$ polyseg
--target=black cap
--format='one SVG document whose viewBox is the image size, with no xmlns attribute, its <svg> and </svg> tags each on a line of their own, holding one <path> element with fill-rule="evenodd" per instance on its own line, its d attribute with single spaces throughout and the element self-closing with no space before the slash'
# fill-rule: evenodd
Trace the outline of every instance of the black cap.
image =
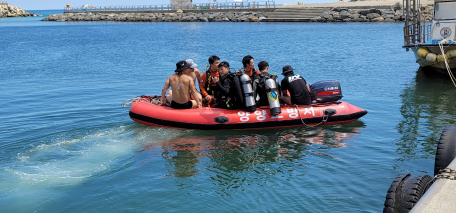
<svg viewBox="0 0 456 213">
<path fill-rule="evenodd" d="M 180 62 L 176 63 L 176 68 L 175 72 L 177 73 L 182 72 L 182 71 L 191 67 L 192 66 L 185 61 L 178 61 Z"/>
<path fill-rule="evenodd" d="M 283 67 L 283 71 L 282 74 L 285 75 L 289 73 L 291 73 L 289 74 L 293 73 L 293 68 L 289 65 L 287 65 Z"/>
</svg>

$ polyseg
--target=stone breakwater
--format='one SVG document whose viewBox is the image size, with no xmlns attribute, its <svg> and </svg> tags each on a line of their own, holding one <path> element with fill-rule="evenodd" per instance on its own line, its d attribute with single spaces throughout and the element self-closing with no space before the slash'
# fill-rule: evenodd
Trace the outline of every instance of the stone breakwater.
<svg viewBox="0 0 456 213">
<path fill-rule="evenodd" d="M 338 8 L 334 8 L 329 11 L 325 11 L 320 15 L 310 20 L 313 22 L 401 22 L 405 20 L 405 14 L 403 14 L 403 9 L 401 3 L 397 3 L 390 9 L 374 9 L 376 8 L 368 9 L 356 9 Z M 421 10 L 425 20 L 428 22 L 432 21 L 433 15 L 433 5 L 427 5 L 429 6 L 422 7 Z"/>
<path fill-rule="evenodd" d="M 47 17 L 42 21 L 105 21 L 128 22 L 263 22 L 274 21 L 273 14 L 277 11 L 272 8 L 268 10 L 244 11 L 194 11 L 188 10 L 184 12 L 182 10 L 163 12 L 159 11 L 149 12 L 106 12 L 86 12 L 74 13 L 70 12 L 61 14 L 55 14 Z M 402 5 L 398 3 L 388 9 L 378 9 L 334 8 L 328 11 L 324 11 L 321 15 L 314 18 L 302 18 L 297 21 L 328 22 L 401 22 L 405 20 L 405 14 L 403 14 Z M 427 22 L 432 21 L 433 7 L 431 6 L 421 7 L 422 13 Z M 296 11 L 292 11 L 289 18 L 285 17 L 278 21 L 296 21 L 295 16 Z"/>
<path fill-rule="evenodd" d="M 38 16 L 42 16 L 36 14 L 27 12 L 23 10 L 19 7 L 10 5 L 0 5 L 0 18 L 7 17 L 23 17 Z"/>
<path fill-rule="evenodd" d="M 45 21 L 108 21 L 131 22 L 258 22 L 266 19 L 270 12 L 251 12 L 248 11 L 244 12 L 221 12 L 199 13 L 187 12 L 189 13 L 93 13 L 89 12 L 79 13 L 68 13 L 51 15 L 42 20 Z"/>
</svg>

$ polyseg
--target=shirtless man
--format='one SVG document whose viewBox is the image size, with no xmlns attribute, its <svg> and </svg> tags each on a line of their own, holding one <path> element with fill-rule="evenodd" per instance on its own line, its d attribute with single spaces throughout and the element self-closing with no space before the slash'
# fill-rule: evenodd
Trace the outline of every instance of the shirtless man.
<svg viewBox="0 0 456 213">
<path fill-rule="evenodd" d="M 189 76 L 193 79 L 195 80 L 196 77 L 196 83 L 195 87 L 198 88 L 199 86 L 199 82 L 201 82 L 201 77 L 200 70 L 196 68 L 197 66 L 197 65 L 192 59 L 188 59 L 185 61 L 189 64 L 192 71 Z M 201 100 L 202 98 L 201 93 L 196 93 L 196 95 L 200 97 Z M 195 100 L 194 94 L 192 93 L 191 95 L 194 100 Z"/>
<path fill-rule="evenodd" d="M 188 75 L 197 82 L 200 82 L 201 80 L 201 75 L 199 69 L 195 68 L 197 67 L 197 64 L 191 59 L 187 59 L 186 61 L 192 70 L 191 71 Z M 166 98 L 169 104 L 170 103 L 172 102 L 172 90 L 170 90 L 167 95 Z M 191 95 L 191 99 L 195 100 L 197 99 L 193 96 L 195 95 L 189 91 Z M 200 97 L 202 100 L 202 97 L 200 93 L 196 93 L 196 95 Z M 199 83 L 195 83 L 198 85 L 199 85 Z M 200 86 L 195 86 L 196 88 Z"/>
<path fill-rule="evenodd" d="M 201 77 L 200 70 L 196 68 L 197 66 L 197 64 L 191 59 L 187 59 L 186 62 L 191 66 L 189 67 L 193 69 L 193 72 L 190 73 L 190 77 L 192 77 L 192 79 L 193 79 L 197 78 L 196 79 L 195 83 L 196 81 L 199 87 L 199 82 L 201 81 Z"/>
<path fill-rule="evenodd" d="M 195 83 L 193 79 L 189 75 L 192 70 L 189 64 L 185 61 L 179 61 L 176 65 L 176 71 L 175 69 L 176 74 L 171 75 L 166 81 L 162 91 L 161 97 L 161 101 L 162 105 L 166 105 L 164 100 L 166 92 L 170 86 L 173 95 L 172 96 L 171 107 L 177 109 L 184 109 L 197 108 L 195 107 L 202 108 L 202 103 L 201 96 L 195 95 L 195 100 L 190 100 L 190 95 L 189 90 L 194 94 L 199 94 L 195 87 Z"/>
</svg>

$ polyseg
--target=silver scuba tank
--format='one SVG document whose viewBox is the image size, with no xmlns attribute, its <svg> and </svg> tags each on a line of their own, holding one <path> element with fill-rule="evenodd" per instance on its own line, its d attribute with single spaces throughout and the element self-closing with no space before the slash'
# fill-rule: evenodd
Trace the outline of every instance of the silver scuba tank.
<svg viewBox="0 0 456 213">
<path fill-rule="evenodd" d="M 279 98 L 279 93 L 276 83 L 273 79 L 269 78 L 265 81 L 267 95 L 270 108 L 270 114 L 274 116 L 280 114 L 281 114 L 281 110 Z"/>
<path fill-rule="evenodd" d="M 250 78 L 247 74 L 242 74 L 240 77 L 241 84 L 242 90 L 244 96 L 246 108 L 246 111 L 251 112 L 255 111 L 256 109 L 256 104 L 252 87 L 252 82 Z"/>
</svg>

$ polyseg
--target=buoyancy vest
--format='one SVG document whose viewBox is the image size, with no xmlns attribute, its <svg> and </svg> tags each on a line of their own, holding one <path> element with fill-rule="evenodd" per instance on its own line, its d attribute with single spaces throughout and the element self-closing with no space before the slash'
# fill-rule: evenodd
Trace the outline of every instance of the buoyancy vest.
<svg viewBox="0 0 456 213">
<path fill-rule="evenodd" d="M 240 109 L 245 107 L 245 104 L 244 95 L 242 91 L 240 77 L 243 74 L 241 73 L 232 73 L 233 81 L 231 89 L 232 98 L 234 98 L 233 104 L 234 102 L 235 109 Z"/>
<path fill-rule="evenodd" d="M 212 86 L 210 85 L 212 81 L 211 71 L 210 68 L 206 71 L 206 79 L 205 86 L 204 88 L 206 92 L 207 92 L 209 96 L 210 95 L 214 96 L 215 88 L 215 86 Z M 216 72 L 218 73 L 218 69 Z"/>
<path fill-rule="evenodd" d="M 224 103 L 227 109 L 238 109 L 239 107 L 239 103 L 243 103 L 238 100 L 242 99 L 242 92 L 238 91 L 239 86 L 238 88 L 239 83 L 238 79 L 239 79 L 235 73 L 230 72 L 226 75 L 220 77 L 220 83 L 225 85 L 225 81 L 229 80 L 231 82 L 230 87 L 229 93 L 226 95 L 222 94 L 218 91 L 216 95 L 219 101 Z"/>
<path fill-rule="evenodd" d="M 257 76 L 254 81 L 253 88 L 255 92 L 255 98 L 257 94 L 258 95 L 260 99 L 258 101 L 258 105 L 260 106 L 264 106 L 269 105 L 268 101 L 268 97 L 267 93 L 270 92 L 268 87 L 266 86 L 265 81 L 270 78 L 273 79 L 276 85 L 278 96 L 279 94 L 279 99 L 281 99 L 281 90 L 278 76 L 275 74 L 267 74 L 259 73 L 261 74 Z"/>
</svg>

